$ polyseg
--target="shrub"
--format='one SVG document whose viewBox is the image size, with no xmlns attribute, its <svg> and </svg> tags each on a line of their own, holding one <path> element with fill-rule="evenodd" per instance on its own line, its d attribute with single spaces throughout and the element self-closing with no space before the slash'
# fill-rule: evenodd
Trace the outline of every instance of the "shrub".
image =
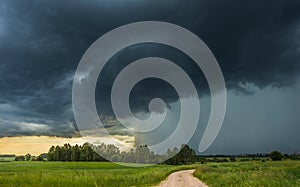
<svg viewBox="0 0 300 187">
<path fill-rule="evenodd" d="M 230 162 L 236 162 L 236 158 L 233 156 L 231 157 L 230 158 Z"/>
<path fill-rule="evenodd" d="M 36 157 L 35 161 L 43 161 L 45 159 L 40 155 L 37 157 Z"/>
<path fill-rule="evenodd" d="M 15 161 L 25 161 L 25 156 L 16 156 L 15 159 Z"/>
<path fill-rule="evenodd" d="M 282 160 L 283 156 L 279 151 L 272 151 L 269 155 L 270 158 L 274 161 L 278 161 Z"/>
</svg>

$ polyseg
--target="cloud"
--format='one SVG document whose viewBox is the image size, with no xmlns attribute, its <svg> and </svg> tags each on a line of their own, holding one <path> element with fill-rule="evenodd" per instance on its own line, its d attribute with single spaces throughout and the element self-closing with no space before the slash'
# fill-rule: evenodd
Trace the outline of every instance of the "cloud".
<svg viewBox="0 0 300 187">
<path fill-rule="evenodd" d="M 298 134 L 300 130 L 299 121 L 299 110 L 300 102 L 298 97 L 300 92 L 299 88 L 299 84 L 296 86 L 285 88 L 275 88 L 269 87 L 262 90 L 256 87 L 255 88 L 255 93 L 251 95 L 236 95 L 234 91 L 229 91 L 228 96 L 227 114 L 220 132 L 212 146 L 202 154 L 223 154 L 266 153 L 276 150 L 286 153 L 300 153 L 300 149 L 298 145 L 300 138 Z M 197 130 L 191 141 L 192 146 L 197 147 L 202 133 L 209 115 L 209 111 L 206 106 L 209 106 L 209 98 L 203 98 L 201 103 L 203 107 L 201 107 L 202 116 Z"/>
<path fill-rule="evenodd" d="M 100 143 L 98 144 L 104 143 L 108 144 L 115 143 L 117 139 L 120 141 L 116 143 L 120 148 L 122 150 L 126 150 L 126 146 L 125 146 L 119 142 L 124 141 L 127 146 L 132 145 L 132 137 L 120 136 L 116 136 L 115 139 L 105 137 L 99 138 L 91 137 L 81 138 L 83 137 L 71 138 L 59 137 L 39 136 L 21 136 L 17 137 L 8 137 L 0 138 L 0 154 L 9 154 L 24 155 L 28 153 L 32 154 L 36 156 L 42 153 L 47 153 L 50 147 L 54 145 L 54 146 L 59 145 L 61 146 L 66 143 L 70 143 L 72 145 L 76 144 L 81 145 L 89 141 L 91 143 Z"/>
<path fill-rule="evenodd" d="M 35 135 L 39 135 L 60 136 L 69 137 L 74 136 L 75 132 L 73 128 L 73 123 L 69 122 L 65 124 L 58 124 L 52 121 L 41 120 L 39 120 L 45 122 L 43 123 L 36 123 L 40 121 L 35 119 L 36 122 L 26 122 L 27 119 L 20 119 L 10 120 L 0 119 L 0 127 L 1 135 L 0 137 L 6 137 L 4 136 L 10 137 L 14 136 Z M 21 120 L 19 121 L 16 120 Z"/>
<path fill-rule="evenodd" d="M 41 133 L 49 131 L 50 129 L 47 125 L 43 124 L 30 123 L 20 122 L 16 124 L 19 128 L 20 130 L 18 131 L 29 132 L 39 132 Z"/>
<path fill-rule="evenodd" d="M 49 135 L 69 136 L 74 134 L 74 119 L 72 111 L 71 89 L 74 74 L 81 57 L 89 46 L 97 39 L 105 33 L 122 25 L 138 21 L 153 20 L 170 22 L 188 29 L 198 35 L 209 47 L 216 57 L 223 71 L 227 88 L 241 94 L 254 94 L 253 86 L 262 89 L 270 86 L 280 88 L 291 86 L 296 82 L 300 71 L 299 35 L 300 5 L 299 1 L 293 0 L 283 1 L 246 1 L 231 0 L 222 2 L 209 0 L 199 1 L 194 0 L 180 1 L 109 1 L 62 1 L 58 3 L 49 0 L 43 1 L 34 0 L 29 2 L 5 0 L 0 2 L 0 72 L 2 76 L 0 80 L 0 118 L 7 121 L 0 124 L 1 130 L 0 136 L 27 134 L 44 134 L 43 128 L 37 131 L 22 131 L 15 123 L 23 122 L 29 124 L 42 124 L 50 128 Z M 100 115 L 113 117 L 110 101 L 110 89 L 115 77 L 121 69 L 131 62 L 140 58 L 155 56 L 169 59 L 182 67 L 192 78 L 201 96 L 207 93 L 207 84 L 203 75 L 190 58 L 176 49 L 167 46 L 152 44 L 143 44 L 130 47 L 121 51 L 112 58 L 99 77 L 96 93 L 97 106 Z M 159 80 L 147 79 L 136 85 L 131 95 L 131 107 L 134 113 L 147 112 L 149 101 L 154 97 L 161 97 L 169 107 L 178 100 L 178 96 L 172 87 L 166 83 Z M 128 133 L 116 123 L 110 127 L 114 134 L 120 133 L 124 135 Z"/>
</svg>

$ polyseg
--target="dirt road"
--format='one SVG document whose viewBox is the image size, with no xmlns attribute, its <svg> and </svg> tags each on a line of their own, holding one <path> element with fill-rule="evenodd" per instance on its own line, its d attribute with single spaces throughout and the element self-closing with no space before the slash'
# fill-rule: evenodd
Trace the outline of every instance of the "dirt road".
<svg viewBox="0 0 300 187">
<path fill-rule="evenodd" d="M 165 181 L 161 182 L 159 186 L 157 187 L 208 187 L 204 183 L 199 180 L 192 175 L 195 170 L 194 169 L 192 170 L 186 170 L 175 172 L 168 176 L 168 177 Z"/>
</svg>

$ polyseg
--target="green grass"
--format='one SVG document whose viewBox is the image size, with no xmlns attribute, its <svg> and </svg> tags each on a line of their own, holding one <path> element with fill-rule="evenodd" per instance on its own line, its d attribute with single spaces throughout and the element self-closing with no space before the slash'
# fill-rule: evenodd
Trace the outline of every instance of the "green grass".
<svg viewBox="0 0 300 187">
<path fill-rule="evenodd" d="M 272 161 L 262 162 L 254 161 L 246 162 L 224 163 L 211 163 L 200 166 L 196 171 L 194 175 L 205 183 L 209 186 L 214 187 L 225 186 L 237 186 L 241 187 L 260 186 L 281 187 L 296 186 L 300 186 L 300 161 L 289 161 Z"/>
<path fill-rule="evenodd" d="M 128 167 L 106 162 L 0 162 L 0 186 L 32 186 L 36 187 L 41 186 L 109 186 L 152 186 L 158 184 L 168 176 L 172 172 L 184 169 L 198 168 L 194 175 L 210 186 L 268 186 L 272 187 L 281 186 L 300 186 L 300 161 L 283 161 L 277 162 L 269 161 L 265 162 L 251 161 L 250 162 L 218 163 L 199 164 L 184 166 L 178 166 L 158 165 L 147 167 Z"/>
<path fill-rule="evenodd" d="M 4 162 L 13 161 L 15 160 L 15 157 L 0 157 L 0 162 Z"/>
<path fill-rule="evenodd" d="M 4 162 L 0 164 L 0 186 L 106 186 L 112 187 L 117 186 L 153 186 L 166 178 L 171 173 L 178 170 L 196 168 L 196 165 L 182 166 L 175 166 L 159 165 L 148 167 L 136 168 L 121 166 L 113 163 L 89 162 Z"/>
</svg>

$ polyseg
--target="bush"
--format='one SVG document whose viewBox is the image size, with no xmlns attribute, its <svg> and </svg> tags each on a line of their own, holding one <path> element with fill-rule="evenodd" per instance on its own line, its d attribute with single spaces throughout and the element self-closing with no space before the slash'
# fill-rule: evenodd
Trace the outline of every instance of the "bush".
<svg viewBox="0 0 300 187">
<path fill-rule="evenodd" d="M 16 156 L 15 159 L 15 161 L 25 161 L 25 156 Z"/>
<path fill-rule="evenodd" d="M 221 159 L 216 159 L 216 162 L 230 162 L 225 158 L 219 158 Z"/>
<path fill-rule="evenodd" d="M 230 158 L 230 162 L 236 162 L 236 158 L 233 156 L 231 157 Z"/>
<path fill-rule="evenodd" d="M 262 159 L 258 158 L 253 157 L 252 160 L 253 161 L 262 161 L 260 160 Z"/>
<path fill-rule="evenodd" d="M 300 155 L 296 154 L 292 154 L 291 156 L 290 154 L 290 159 L 293 160 L 300 160 Z"/>
<path fill-rule="evenodd" d="M 37 157 L 36 157 L 35 161 L 44 161 L 44 158 L 40 155 Z"/>
<path fill-rule="evenodd" d="M 272 151 L 269 155 L 270 158 L 274 161 L 278 161 L 282 160 L 283 156 L 279 151 Z"/>
</svg>

